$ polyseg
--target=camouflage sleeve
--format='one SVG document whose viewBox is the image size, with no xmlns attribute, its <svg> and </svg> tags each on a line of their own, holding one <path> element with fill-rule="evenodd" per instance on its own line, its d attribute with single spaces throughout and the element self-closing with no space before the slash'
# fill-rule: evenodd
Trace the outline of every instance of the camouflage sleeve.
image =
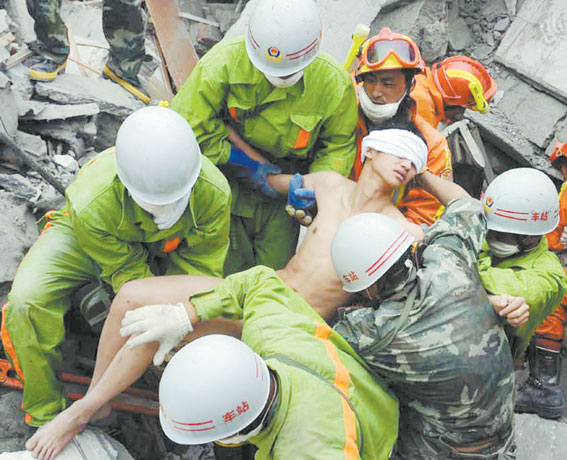
<svg viewBox="0 0 567 460">
<path fill-rule="evenodd" d="M 442 219 L 437 222 L 426 232 L 425 243 L 429 245 L 435 244 L 443 246 L 455 253 L 458 257 L 465 260 L 467 264 L 475 264 L 486 232 L 486 219 L 480 201 L 469 197 L 459 197 L 450 202 Z"/>
<path fill-rule="evenodd" d="M 376 326 L 375 317 L 375 310 L 372 308 L 353 308 L 346 313 L 342 319 L 335 323 L 334 330 L 343 336 L 345 339 L 354 350 L 366 359 L 362 352 L 373 344 L 379 341 L 382 331 Z"/>
</svg>

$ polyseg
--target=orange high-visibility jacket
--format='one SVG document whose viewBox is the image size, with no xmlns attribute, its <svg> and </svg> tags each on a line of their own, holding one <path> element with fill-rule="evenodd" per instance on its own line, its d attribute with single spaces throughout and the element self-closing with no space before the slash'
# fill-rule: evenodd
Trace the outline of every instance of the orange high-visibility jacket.
<svg viewBox="0 0 567 460">
<path fill-rule="evenodd" d="M 423 73 L 415 76 L 415 85 L 409 94 L 416 104 L 417 114 L 427 121 L 432 127 L 437 128 L 439 123 L 445 118 L 444 104 L 442 96 L 435 84 L 433 78 L 430 68 L 425 68 Z"/>
<path fill-rule="evenodd" d="M 442 205 L 433 195 L 421 188 L 412 188 L 400 191 L 394 201 L 396 205 L 408 220 L 419 225 L 421 224 L 432 225 L 441 215 L 444 209 Z M 427 145 L 428 149 L 427 170 L 436 175 L 451 180 L 453 179 L 452 162 L 452 155 L 446 140 L 440 132 L 429 124 L 419 115 L 412 111 L 412 119 Z M 362 171 L 361 152 L 362 139 L 369 133 L 362 110 L 359 107 L 359 118 L 356 130 L 357 154 L 351 175 L 354 180 L 358 180 Z"/>
<path fill-rule="evenodd" d="M 567 182 L 564 182 L 562 186 L 559 194 L 560 206 L 559 214 L 560 220 L 558 226 L 551 232 L 547 234 L 548 248 L 554 251 L 564 251 L 565 249 L 559 241 L 564 228 L 567 226 Z"/>
<path fill-rule="evenodd" d="M 553 349 L 554 345 L 559 348 L 564 332 L 564 328 L 567 323 L 567 293 L 562 300 L 562 304 L 538 326 L 535 332 L 536 344 L 542 346 Z M 566 250 L 559 241 L 564 228 L 567 226 L 567 182 L 564 182 L 559 193 L 560 207 L 559 215 L 560 219 L 558 226 L 551 232 L 546 235 L 549 249 L 558 252 L 562 252 Z M 555 343 L 547 341 L 546 338 L 555 342 Z"/>
</svg>

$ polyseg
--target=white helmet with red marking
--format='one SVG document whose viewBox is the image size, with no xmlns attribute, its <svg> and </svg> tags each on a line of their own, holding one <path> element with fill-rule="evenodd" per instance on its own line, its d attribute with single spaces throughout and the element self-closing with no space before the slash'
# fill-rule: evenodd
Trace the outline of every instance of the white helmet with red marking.
<svg viewBox="0 0 567 460">
<path fill-rule="evenodd" d="M 313 0 L 261 0 L 251 15 L 245 39 L 247 54 L 254 66 L 263 73 L 277 77 L 281 77 L 293 74 L 307 67 L 316 57 L 320 47 L 322 32 L 322 23 L 318 8 Z"/>
<path fill-rule="evenodd" d="M 377 213 L 362 213 L 349 218 L 336 232 L 331 245 L 331 256 L 333 265 L 343 285 L 343 289 L 348 292 L 359 292 L 371 286 L 399 259 L 415 240 L 400 224 L 385 215 Z"/>
<path fill-rule="evenodd" d="M 483 197 L 483 203 L 488 229 L 500 232 L 527 235 L 543 235 L 555 229 L 559 221 L 559 204 L 558 193 L 551 179 L 544 173 L 532 168 L 519 168 L 506 171 L 494 179 L 487 188 Z"/>
<path fill-rule="evenodd" d="M 268 399 L 270 388 L 270 377 L 267 366 L 263 359 L 244 343 L 232 337 L 223 335 L 208 335 L 187 344 L 175 354 L 165 369 L 159 385 L 160 419 L 161 427 L 168 438 L 177 443 L 187 445 L 200 444 L 223 439 L 232 436 L 250 425 L 263 410 Z"/>
</svg>

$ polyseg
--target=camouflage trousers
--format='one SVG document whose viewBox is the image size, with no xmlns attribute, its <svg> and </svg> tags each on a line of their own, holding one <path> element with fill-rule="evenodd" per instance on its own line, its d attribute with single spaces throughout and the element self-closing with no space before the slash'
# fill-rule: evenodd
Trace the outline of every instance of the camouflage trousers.
<svg viewBox="0 0 567 460">
<path fill-rule="evenodd" d="M 142 6 L 142 0 L 103 0 L 103 12 L 102 16 L 103 30 L 110 47 L 108 64 L 115 74 L 124 79 L 135 80 L 145 55 L 144 40 L 146 21 L 146 16 Z M 61 0 L 26 0 L 28 10 L 35 22 L 34 28 L 39 44 L 38 52 L 43 56 L 60 64 L 67 59 L 70 50 L 66 27 L 60 15 Z"/>
<path fill-rule="evenodd" d="M 501 439 L 495 440 L 494 444 L 478 449 L 471 448 L 465 449 L 460 449 L 443 440 L 443 437 L 436 438 L 420 437 L 422 442 L 418 446 L 415 442 L 410 448 L 397 445 L 391 455 L 391 460 L 405 460 L 409 459 L 430 460 L 513 460 L 517 459 L 517 451 L 514 434 L 510 432 L 504 440 Z"/>
</svg>

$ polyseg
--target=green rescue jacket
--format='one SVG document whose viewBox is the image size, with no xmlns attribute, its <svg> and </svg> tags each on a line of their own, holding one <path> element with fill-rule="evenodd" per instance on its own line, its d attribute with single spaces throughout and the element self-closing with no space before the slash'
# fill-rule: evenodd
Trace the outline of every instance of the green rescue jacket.
<svg viewBox="0 0 567 460">
<path fill-rule="evenodd" d="M 542 237 L 537 247 L 529 253 L 503 260 L 496 266 L 492 267 L 492 257 L 485 242 L 479 257 L 479 270 L 482 283 L 485 289 L 491 294 L 499 295 L 504 294 L 524 297 L 530 308 L 528 322 L 518 328 L 506 327 L 508 335 L 511 336 L 511 343 L 515 360 L 522 358 L 532 336 L 536 329 L 547 316 L 553 312 L 560 303 L 567 288 L 567 278 L 564 270 L 557 256 L 548 250 L 546 237 Z"/>
<path fill-rule="evenodd" d="M 213 290 L 193 296 L 191 300 L 200 319 L 207 320 L 221 316 L 244 320 L 242 340 L 267 361 L 268 366 L 277 373 L 280 385 L 280 407 L 267 427 L 257 436 L 250 439 L 259 448 L 255 459 L 288 459 L 303 458 L 327 460 L 352 459 L 384 460 L 388 458 L 397 437 L 398 423 L 398 405 L 395 396 L 387 390 L 382 380 L 371 375 L 366 365 L 342 337 L 330 328 L 308 303 L 280 279 L 273 270 L 262 266 L 258 266 L 230 276 Z"/>
<path fill-rule="evenodd" d="M 350 78 L 333 57 L 321 52 L 311 64 L 305 68 L 303 77 L 298 83 L 288 88 L 274 88 L 248 58 L 243 36 L 217 44 L 201 59 L 181 89 L 173 99 L 171 107 L 185 117 L 192 126 L 204 154 L 216 164 L 227 163 L 230 152 L 226 123 L 230 123 L 246 141 L 266 155 L 268 159 L 285 167 L 285 163 L 278 160 L 309 160 L 311 172 L 323 170 L 333 170 L 345 176 L 349 175 L 356 152 L 355 131 L 358 116 L 355 92 Z"/>
<path fill-rule="evenodd" d="M 153 276 L 150 266 L 162 268 L 159 274 L 173 275 L 182 274 L 222 276 L 224 261 L 228 250 L 230 213 L 230 190 L 224 175 L 209 161 L 203 157 L 201 172 L 193 188 L 188 206 L 181 218 L 169 229 L 159 231 L 151 216 L 134 202 L 116 175 L 114 149 L 107 149 L 80 171 L 78 177 L 66 190 L 67 203 L 61 210 L 69 216 L 76 236 L 81 247 L 100 267 L 103 280 L 112 286 L 116 293 L 126 281 Z"/>
</svg>

